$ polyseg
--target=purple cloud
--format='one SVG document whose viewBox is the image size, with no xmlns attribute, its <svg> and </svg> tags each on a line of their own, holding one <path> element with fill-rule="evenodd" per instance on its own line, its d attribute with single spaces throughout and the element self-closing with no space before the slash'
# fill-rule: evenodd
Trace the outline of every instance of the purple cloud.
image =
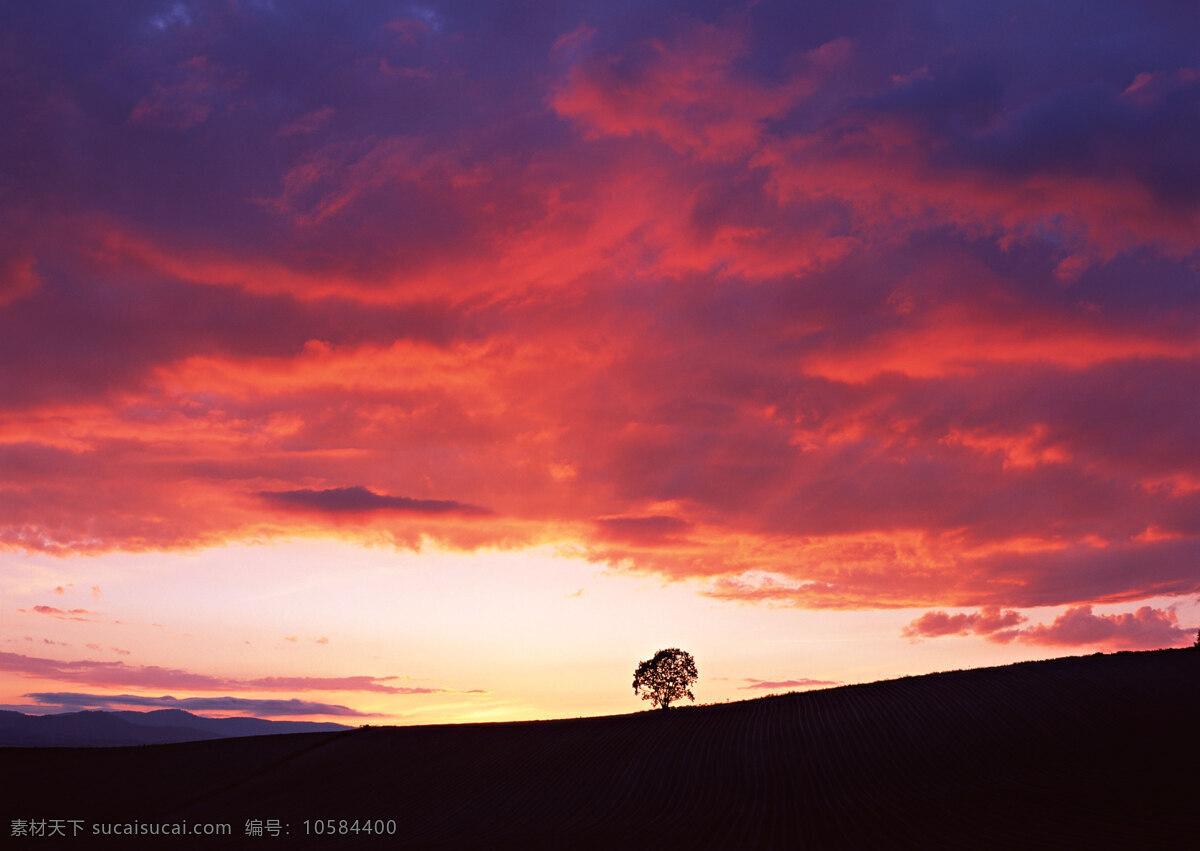
<svg viewBox="0 0 1200 851">
<path fill-rule="evenodd" d="M 450 500 L 419 499 L 378 494 L 364 487 L 355 486 L 320 490 L 304 489 L 276 492 L 265 491 L 258 494 L 265 499 L 287 508 L 312 510 L 331 513 L 351 513 L 384 511 L 428 515 L 454 514 L 459 515 L 486 515 L 491 513 L 487 509 Z"/>
<path fill-rule="evenodd" d="M 63 692 L 48 692 L 22 695 L 42 704 L 63 709 L 112 709 L 134 707 L 172 708 L 195 712 L 227 712 L 255 716 L 290 716 L 325 715 L 355 717 L 374 717 L 379 713 L 364 713 L 345 706 L 292 699 L 283 700 L 238 698 L 229 696 L 217 697 L 177 698 L 172 696 L 150 697 L 131 695 L 104 695 Z"/>
<path fill-rule="evenodd" d="M 675 540 L 689 529 L 691 524 L 677 517 L 658 515 L 650 516 L 619 516 L 599 518 L 594 522 L 605 537 L 610 539 L 633 543 L 654 543 L 664 539 Z"/>
</svg>

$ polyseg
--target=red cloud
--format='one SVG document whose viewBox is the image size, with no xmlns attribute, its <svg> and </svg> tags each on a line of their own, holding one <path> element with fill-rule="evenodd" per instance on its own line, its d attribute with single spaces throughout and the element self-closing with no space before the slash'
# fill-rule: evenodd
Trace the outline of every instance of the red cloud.
<svg viewBox="0 0 1200 851">
<path fill-rule="evenodd" d="M 1200 591 L 1200 470 L 1195 265 L 1198 242 L 1194 71 L 1154 70 L 1191 53 L 1194 39 L 1160 25 L 1117 67 L 1088 40 L 996 42 L 974 62 L 937 61 L 970 34 L 917 32 L 882 5 L 872 22 L 759 3 L 734 25 L 665 18 L 650 28 L 599 11 L 571 34 L 556 25 L 512 34 L 520 62 L 482 62 L 497 41 L 480 17 L 461 16 L 452 35 L 364 13 L 339 32 L 345 49 L 329 51 L 324 27 L 287 29 L 288 50 L 245 51 L 236 74 L 217 64 L 218 45 L 255 43 L 245 15 L 215 16 L 191 38 L 132 54 L 100 39 L 59 44 L 13 34 L 21 97 L 3 94 L 15 180 L 0 221 L 0 427 L 0 546 L 61 554 L 216 546 L 232 540 L 323 535 L 462 548 L 568 542 L 587 556 L 673 579 L 703 578 L 716 598 L 819 607 L 1026 607 L 1115 603 Z M 306 74 L 273 63 L 317 55 L 329 60 L 321 91 L 291 85 Z M 929 619 L 914 631 L 986 628 L 983 614 Z M 106 70 L 104 99 L 72 54 Z M 113 121 L 113 104 L 132 105 L 133 121 Z"/>
<path fill-rule="evenodd" d="M 744 678 L 750 685 L 738 687 L 743 690 L 750 689 L 768 690 L 827 687 L 841 685 L 836 681 L 826 681 L 808 678 L 768 681 L 751 678 Z"/>
<path fill-rule="evenodd" d="M 9 302 L 17 300 L 36 290 L 41 284 L 40 277 L 36 274 L 34 255 L 28 248 L 23 249 L 9 248 L 0 244 L 0 309 Z"/>
<path fill-rule="evenodd" d="M 559 114 L 580 120 L 599 133 L 620 136 L 651 133 L 678 150 L 694 152 L 702 158 L 719 160 L 745 155 L 759 147 L 764 120 L 781 115 L 814 89 L 810 81 L 797 77 L 779 86 L 769 86 L 735 70 L 735 63 L 748 52 L 743 34 L 731 30 L 699 24 L 669 42 L 651 39 L 625 55 L 590 56 L 570 69 L 565 84 L 555 92 L 551 102 Z"/>
<path fill-rule="evenodd" d="M 903 629 L 902 635 L 913 638 L 922 637 L 936 637 L 948 635 L 962 635 L 972 632 L 982 635 L 991 635 L 1000 631 L 1011 629 L 1028 619 L 1015 610 L 1002 611 L 994 606 L 974 613 L 962 613 L 955 615 L 950 615 L 943 611 L 929 611 Z"/>
<path fill-rule="evenodd" d="M 1134 329 L 1107 327 L 1095 322 L 1076 320 L 1055 321 L 972 316 L 958 309 L 926 317 L 920 324 L 912 323 L 886 331 L 873 340 L 857 340 L 852 351 L 815 352 L 806 359 L 805 370 L 811 374 L 839 381 L 859 382 L 890 371 L 924 379 L 954 374 L 971 374 L 998 364 L 1038 363 L 1060 365 L 1077 369 L 1107 362 L 1141 358 L 1172 358 L 1190 360 L 1200 354 L 1200 343 L 1188 334 L 1166 336 L 1159 331 L 1140 333 Z"/>
<path fill-rule="evenodd" d="M 375 692 L 391 694 L 425 694 L 446 693 L 450 690 L 440 688 L 395 686 L 385 684 L 396 677 L 381 678 L 361 676 L 330 678 L 298 677 L 269 677 L 240 681 L 249 688 L 277 691 L 305 691 L 314 690 Z"/>
<path fill-rule="evenodd" d="M 1089 545 L 1067 546 L 1051 541 L 1011 542 L 981 547 L 985 554 L 972 556 L 960 540 L 899 536 L 890 541 L 877 536 L 851 537 L 845 540 L 757 553 L 758 558 L 717 572 L 743 573 L 716 579 L 705 593 L 713 598 L 820 608 L 909 607 L 928 605 L 1037 607 L 1075 603 L 1087 597 L 1112 603 L 1140 600 L 1151 594 L 1178 595 L 1193 593 L 1198 581 L 1189 572 L 1199 550 L 1195 539 L 1136 542 L 1098 547 Z M 795 566 L 787 573 L 765 571 L 789 557 Z M 685 574 L 667 564 L 663 571 Z"/>
<path fill-rule="evenodd" d="M 973 632 L 995 642 L 1006 643 L 1016 640 L 1027 644 L 1074 647 L 1086 646 L 1114 650 L 1142 650 L 1185 645 L 1190 639 L 1191 631 L 1179 627 L 1176 612 L 1143 606 L 1133 613 L 1106 615 L 1094 615 L 1091 604 L 1069 608 L 1049 625 L 1038 624 L 1028 627 L 1018 627 L 1028 619 L 1016 611 L 1001 612 L 994 608 L 972 613 L 950 615 L 943 611 L 929 611 L 902 630 L 902 635 L 912 638 L 962 635 Z"/>
<path fill-rule="evenodd" d="M 89 618 L 81 617 L 81 615 L 90 615 L 95 613 L 85 609 L 77 609 L 65 610 L 55 607 L 43 605 L 36 605 L 29 610 L 21 609 L 22 612 L 28 611 L 52 616 L 62 620 L 90 621 Z"/>
<path fill-rule="evenodd" d="M 284 136 L 305 135 L 315 132 L 328 123 L 335 113 L 333 108 L 326 106 L 303 114 L 297 117 L 280 129 L 279 133 Z"/>
<path fill-rule="evenodd" d="M 1144 606 L 1131 613 L 1115 615 L 1093 615 L 1091 605 L 1071 607 L 1048 626 L 1040 624 L 1018 632 L 1017 638 L 1026 643 L 1054 646 L 1091 646 L 1112 649 L 1142 650 L 1184 645 L 1191 641 L 1191 631 L 1178 627 L 1178 619 L 1174 612 Z"/>
</svg>

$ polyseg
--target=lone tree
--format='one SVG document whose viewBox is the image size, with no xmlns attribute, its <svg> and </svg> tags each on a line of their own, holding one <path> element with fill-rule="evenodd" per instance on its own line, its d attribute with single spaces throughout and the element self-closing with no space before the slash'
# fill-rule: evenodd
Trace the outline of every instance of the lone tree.
<svg viewBox="0 0 1200 851">
<path fill-rule="evenodd" d="M 658 651 L 652 659 L 641 662 L 634 673 L 633 688 L 635 694 L 640 693 L 643 700 L 651 700 L 655 706 L 667 710 L 672 702 L 684 697 L 695 701 L 690 687 L 697 680 L 698 674 L 694 658 L 688 653 L 676 647 Z"/>
</svg>

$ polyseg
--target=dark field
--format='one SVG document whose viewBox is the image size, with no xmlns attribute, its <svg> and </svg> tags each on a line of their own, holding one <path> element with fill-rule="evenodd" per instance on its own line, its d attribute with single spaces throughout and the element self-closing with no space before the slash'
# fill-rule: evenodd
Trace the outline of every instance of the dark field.
<svg viewBox="0 0 1200 851">
<path fill-rule="evenodd" d="M 721 705 L 622 716 L 542 722 L 361 729 L 346 732 L 271 736 L 133 748 L 0 750 L 5 778 L 3 844 L 12 848 L 94 848 L 91 822 L 228 822 L 232 838 L 123 837 L 111 847 L 284 848 L 476 848 L 1061 847 L 1196 847 L 1200 816 L 1197 792 L 1200 746 L 1200 651 L 1171 650 L 1073 658 L 941 674 Z M 9 838 L 12 819 L 84 819 L 87 837 L 16 840 Z M 305 836 L 305 819 L 395 820 L 395 835 Z M 279 819 L 288 837 L 245 837 L 247 819 Z"/>
</svg>

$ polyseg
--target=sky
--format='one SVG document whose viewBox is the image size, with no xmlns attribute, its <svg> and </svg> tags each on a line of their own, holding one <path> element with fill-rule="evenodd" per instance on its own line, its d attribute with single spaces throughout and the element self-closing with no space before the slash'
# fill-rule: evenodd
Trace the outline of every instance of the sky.
<svg viewBox="0 0 1200 851">
<path fill-rule="evenodd" d="M 568 717 L 640 711 L 631 672 L 660 648 L 682 647 L 696 656 L 700 703 L 1052 656 L 1191 645 L 1200 617 L 1200 19 L 1187 4 L 1164 2 L 531 3 L 159 1 L 115 4 L 12 3 L 0 9 L 0 707 L 29 712 L 178 707 L 204 714 L 406 724 Z"/>
</svg>

